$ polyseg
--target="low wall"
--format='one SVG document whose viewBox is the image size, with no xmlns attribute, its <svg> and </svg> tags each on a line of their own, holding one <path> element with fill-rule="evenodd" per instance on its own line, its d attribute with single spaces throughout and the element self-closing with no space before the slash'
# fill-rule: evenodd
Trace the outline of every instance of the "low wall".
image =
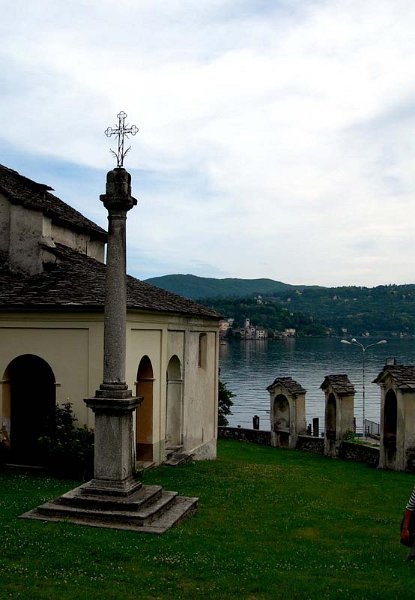
<svg viewBox="0 0 415 600">
<path fill-rule="evenodd" d="M 324 438 L 312 436 L 301 435 L 298 436 L 296 448 L 300 450 L 318 454 L 324 454 Z"/>
<path fill-rule="evenodd" d="M 222 427 L 218 427 L 218 438 L 225 439 L 241 440 L 267 446 L 271 446 L 271 432 L 269 431 L 249 429 L 242 428 Z"/>
<path fill-rule="evenodd" d="M 368 446 L 368 445 L 343 441 L 340 446 L 339 451 L 339 458 L 340 458 L 357 462 L 363 462 L 375 467 L 377 467 L 379 463 L 379 456 L 380 452 L 379 447 Z"/>
</svg>

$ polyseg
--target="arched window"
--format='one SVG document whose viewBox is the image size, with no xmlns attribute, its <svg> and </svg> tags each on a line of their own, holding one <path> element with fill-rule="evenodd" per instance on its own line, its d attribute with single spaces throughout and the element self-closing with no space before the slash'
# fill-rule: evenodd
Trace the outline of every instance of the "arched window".
<svg viewBox="0 0 415 600">
<path fill-rule="evenodd" d="M 205 333 L 200 333 L 199 336 L 198 359 L 198 367 L 202 368 L 206 368 L 207 358 L 207 334 Z"/>
<path fill-rule="evenodd" d="M 153 375 L 153 370 L 150 358 L 144 355 L 140 361 L 137 372 L 136 389 L 136 395 L 144 398 L 136 410 L 136 445 L 137 459 L 142 460 L 153 460 L 153 384 L 154 380 Z"/>
</svg>

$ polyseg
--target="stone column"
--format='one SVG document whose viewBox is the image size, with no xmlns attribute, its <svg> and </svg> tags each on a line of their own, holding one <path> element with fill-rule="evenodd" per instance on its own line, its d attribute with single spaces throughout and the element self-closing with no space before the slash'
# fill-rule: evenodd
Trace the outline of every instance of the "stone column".
<svg viewBox="0 0 415 600">
<path fill-rule="evenodd" d="M 131 195 L 131 176 L 121 167 L 107 173 L 106 194 L 99 197 L 108 211 L 109 230 L 108 234 L 106 286 L 104 326 L 104 355 L 103 382 L 94 397 L 85 400 L 87 406 L 93 410 L 95 415 L 94 479 L 85 486 L 85 491 L 91 493 L 105 493 L 117 495 L 129 495 L 141 486 L 134 478 L 135 468 L 135 456 L 133 424 L 133 414 L 141 399 L 133 397 L 125 381 L 126 345 L 126 223 L 127 213 L 137 202 Z"/>
</svg>

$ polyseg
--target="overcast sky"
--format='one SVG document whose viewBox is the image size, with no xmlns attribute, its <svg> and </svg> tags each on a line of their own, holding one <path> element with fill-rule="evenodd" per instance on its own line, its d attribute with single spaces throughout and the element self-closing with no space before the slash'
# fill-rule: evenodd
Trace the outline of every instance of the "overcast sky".
<svg viewBox="0 0 415 600">
<path fill-rule="evenodd" d="M 411 0 L 70 0 L 0 0 L 2 18 L 0 24 L 0 162 L 35 180 L 53 186 L 57 195 L 105 227 L 107 217 L 98 196 L 105 191 L 105 173 L 116 165 L 109 149 L 117 144 L 103 135 L 107 126 L 115 126 L 120 109 L 128 114 L 127 122 L 140 127 L 124 164 L 133 176 L 133 194 L 140 202 L 128 217 L 128 271 L 139 278 L 175 273 L 188 273 L 211 277 L 269 278 L 296 284 L 345 285 L 376 285 L 384 283 L 415 283 L 415 2 Z"/>
</svg>

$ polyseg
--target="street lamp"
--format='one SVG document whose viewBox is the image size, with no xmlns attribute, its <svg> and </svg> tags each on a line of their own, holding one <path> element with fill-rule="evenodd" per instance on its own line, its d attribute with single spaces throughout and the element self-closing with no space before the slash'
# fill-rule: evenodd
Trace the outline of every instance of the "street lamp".
<svg viewBox="0 0 415 600">
<path fill-rule="evenodd" d="M 374 346 L 387 343 L 387 340 L 382 339 L 374 343 L 370 344 L 366 346 L 359 342 L 354 338 L 349 341 L 342 338 L 341 343 L 352 345 L 356 345 L 360 347 L 362 351 L 362 396 L 363 430 L 363 434 L 366 438 L 365 425 L 365 356 L 367 349 Z"/>
</svg>

